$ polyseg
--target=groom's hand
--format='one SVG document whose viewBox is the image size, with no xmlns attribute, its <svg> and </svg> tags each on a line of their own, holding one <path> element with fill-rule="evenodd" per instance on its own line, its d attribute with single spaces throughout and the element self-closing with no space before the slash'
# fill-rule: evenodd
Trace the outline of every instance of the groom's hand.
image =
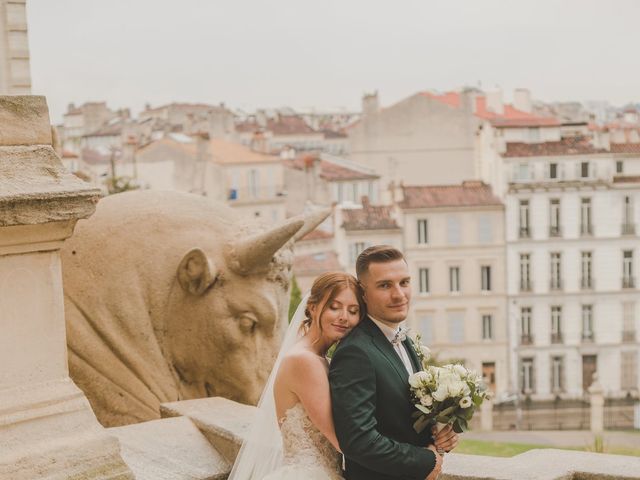
<svg viewBox="0 0 640 480">
<path fill-rule="evenodd" d="M 436 463 L 433 470 L 431 472 L 426 478 L 425 480 L 436 480 L 438 476 L 441 472 L 442 466 L 442 462 L 443 460 L 441 455 L 436 451 L 436 447 L 434 445 L 430 445 L 426 448 L 434 452 Z"/>
<path fill-rule="evenodd" d="M 435 448 L 439 451 L 449 452 L 457 446 L 459 438 L 457 433 L 453 431 L 452 425 L 446 425 L 440 432 L 436 433 L 436 426 L 433 427 L 432 432 L 435 436 L 434 438 Z"/>
</svg>

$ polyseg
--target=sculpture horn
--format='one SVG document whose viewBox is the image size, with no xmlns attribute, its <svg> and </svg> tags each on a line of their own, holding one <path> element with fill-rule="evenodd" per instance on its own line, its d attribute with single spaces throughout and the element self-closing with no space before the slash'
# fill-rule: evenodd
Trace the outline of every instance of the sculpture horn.
<svg viewBox="0 0 640 480">
<path fill-rule="evenodd" d="M 231 247 L 229 258 L 229 267 L 238 273 L 242 274 L 246 274 L 257 269 L 268 265 L 276 252 L 286 244 L 304 225 L 304 220 L 293 218 L 280 226 L 274 228 L 262 233 L 243 239 L 237 241 Z"/>
<path fill-rule="evenodd" d="M 304 226 L 299 230 L 298 230 L 294 236 L 294 241 L 297 241 L 315 229 L 319 225 L 331 214 L 332 210 L 330 209 L 324 209 L 313 212 L 311 212 L 294 217 L 294 218 L 304 220 Z"/>
</svg>

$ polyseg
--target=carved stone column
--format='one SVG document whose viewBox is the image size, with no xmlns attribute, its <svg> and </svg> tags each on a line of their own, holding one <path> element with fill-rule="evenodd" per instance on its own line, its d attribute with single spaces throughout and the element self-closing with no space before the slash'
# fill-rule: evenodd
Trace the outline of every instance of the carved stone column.
<svg viewBox="0 0 640 480">
<path fill-rule="evenodd" d="M 134 479 L 133 475 L 121 458 L 119 442 L 109 435 L 97 421 L 85 396 L 68 376 L 61 268 L 59 248 L 72 233 L 77 220 L 92 215 L 101 192 L 64 170 L 53 148 L 47 105 L 43 96 L 0 96 L 0 479 L 22 480 L 45 479 Z"/>
</svg>

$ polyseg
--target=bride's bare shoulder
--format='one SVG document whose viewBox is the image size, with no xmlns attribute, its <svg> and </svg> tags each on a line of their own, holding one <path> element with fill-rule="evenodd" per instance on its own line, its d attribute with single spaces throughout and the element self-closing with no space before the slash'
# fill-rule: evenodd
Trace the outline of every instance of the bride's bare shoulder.
<svg viewBox="0 0 640 480">
<path fill-rule="evenodd" d="M 323 368 L 324 360 L 316 354 L 302 347 L 295 346 L 283 357 L 280 369 L 295 372 L 310 368 Z"/>
</svg>

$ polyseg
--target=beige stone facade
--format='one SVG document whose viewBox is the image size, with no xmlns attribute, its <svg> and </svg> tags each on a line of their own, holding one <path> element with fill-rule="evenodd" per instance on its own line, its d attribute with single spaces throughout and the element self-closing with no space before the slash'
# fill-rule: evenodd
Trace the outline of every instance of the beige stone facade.
<svg viewBox="0 0 640 480">
<path fill-rule="evenodd" d="M 26 0 L 0 0 L 0 95 L 28 95 L 31 91 L 30 56 L 28 42 L 26 8 Z"/>
</svg>

